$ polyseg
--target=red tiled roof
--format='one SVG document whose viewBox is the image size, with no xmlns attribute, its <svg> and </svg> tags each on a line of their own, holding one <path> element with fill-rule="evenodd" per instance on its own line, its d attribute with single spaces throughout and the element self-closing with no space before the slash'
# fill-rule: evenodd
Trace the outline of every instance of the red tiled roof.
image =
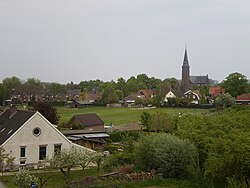
<svg viewBox="0 0 250 188">
<path fill-rule="evenodd" d="M 210 87 L 209 92 L 213 97 L 215 97 L 219 95 L 220 94 L 224 94 L 225 92 L 226 91 L 222 88 L 218 86 L 219 87 Z"/>
<path fill-rule="evenodd" d="M 250 93 L 246 93 L 248 94 L 244 94 L 237 96 L 236 100 L 245 101 L 250 101 Z"/>
<path fill-rule="evenodd" d="M 142 90 L 138 93 L 142 95 L 143 95 L 147 98 L 150 98 L 154 93 L 154 91 L 150 89 L 146 89 L 148 90 Z"/>
</svg>

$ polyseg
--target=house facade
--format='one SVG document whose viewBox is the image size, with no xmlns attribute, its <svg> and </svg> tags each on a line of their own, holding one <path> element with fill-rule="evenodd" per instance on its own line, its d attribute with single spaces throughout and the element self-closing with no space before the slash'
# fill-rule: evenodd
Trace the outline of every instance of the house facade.
<svg viewBox="0 0 250 188">
<path fill-rule="evenodd" d="M 0 142 L 1 146 L 5 149 L 5 152 L 10 154 L 14 158 L 14 165 L 17 167 L 24 167 L 22 166 L 38 168 L 40 163 L 47 158 L 51 158 L 56 151 L 59 151 L 64 149 L 68 150 L 72 147 L 72 143 L 45 118 L 38 112 L 18 110 L 14 109 L 9 109 L 0 114 Z"/>
<path fill-rule="evenodd" d="M 171 90 L 165 95 L 164 102 L 167 103 L 169 97 L 170 98 L 178 98 L 176 97 L 183 98 L 184 97 L 184 93 L 182 91 L 176 90 Z"/>
<path fill-rule="evenodd" d="M 200 100 L 200 95 L 198 91 L 192 91 L 190 90 L 186 92 L 185 91 L 184 95 L 190 102 L 190 103 L 194 104 L 198 104 Z"/>
</svg>

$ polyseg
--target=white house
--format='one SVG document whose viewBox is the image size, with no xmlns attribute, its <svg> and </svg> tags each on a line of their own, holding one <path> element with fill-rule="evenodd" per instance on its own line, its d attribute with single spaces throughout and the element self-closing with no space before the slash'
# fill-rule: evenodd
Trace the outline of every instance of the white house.
<svg viewBox="0 0 250 188">
<path fill-rule="evenodd" d="M 12 107 L 0 114 L 0 145 L 4 148 L 6 153 L 8 153 L 13 157 L 15 157 L 14 164 L 17 168 L 23 166 L 36 168 L 39 164 L 42 161 L 46 158 L 51 158 L 55 151 L 66 149 L 67 150 L 71 148 L 76 146 L 73 144 L 44 117 L 38 112 L 18 110 L 14 107 Z"/>
<path fill-rule="evenodd" d="M 168 98 L 178 98 L 176 97 L 180 98 L 183 98 L 184 96 L 183 92 L 179 90 L 171 90 L 165 95 L 164 102 L 168 103 L 166 102 L 168 102 Z"/>
<path fill-rule="evenodd" d="M 184 93 L 185 97 L 189 99 L 190 101 L 191 99 L 191 103 L 196 104 L 198 104 L 200 100 L 199 92 L 197 91 L 192 91 L 190 90 Z"/>
<path fill-rule="evenodd" d="M 171 91 L 169 91 L 166 95 L 164 99 L 164 102 L 167 102 L 168 100 L 168 98 L 176 98 L 176 95 Z"/>
</svg>

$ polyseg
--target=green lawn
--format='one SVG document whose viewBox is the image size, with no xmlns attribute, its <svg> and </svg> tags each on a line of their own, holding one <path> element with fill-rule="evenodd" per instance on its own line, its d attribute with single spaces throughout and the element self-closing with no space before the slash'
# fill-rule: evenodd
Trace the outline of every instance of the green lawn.
<svg viewBox="0 0 250 188">
<path fill-rule="evenodd" d="M 117 125 L 124 124 L 134 122 L 139 122 L 140 120 L 140 115 L 141 115 L 143 111 L 147 111 L 151 113 L 155 113 L 157 111 L 163 111 L 167 113 L 171 113 L 177 115 L 178 115 L 179 112 L 184 113 L 204 113 L 208 111 L 209 110 L 201 109 L 197 109 L 177 108 L 158 108 L 146 109 L 126 108 L 117 108 L 97 107 L 83 108 L 79 109 L 75 108 L 57 107 L 60 118 L 60 122 L 65 122 L 65 123 L 74 115 L 78 114 L 95 113 L 104 121 L 107 126 L 111 123 L 115 124 L 113 125 Z"/>
</svg>

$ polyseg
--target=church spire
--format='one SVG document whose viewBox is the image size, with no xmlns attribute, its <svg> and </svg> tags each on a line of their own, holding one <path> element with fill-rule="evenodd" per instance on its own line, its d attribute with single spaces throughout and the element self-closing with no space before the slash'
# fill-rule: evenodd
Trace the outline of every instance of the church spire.
<svg viewBox="0 0 250 188">
<path fill-rule="evenodd" d="M 185 51 L 184 55 L 183 66 L 188 67 L 189 67 L 188 58 L 187 52 L 187 48 L 185 46 Z"/>
<path fill-rule="evenodd" d="M 182 72 L 181 88 L 183 91 L 187 91 L 190 87 L 191 85 L 190 78 L 190 70 L 189 70 L 190 68 L 188 60 L 187 49 L 185 46 L 184 61 L 183 59 Z"/>
</svg>

